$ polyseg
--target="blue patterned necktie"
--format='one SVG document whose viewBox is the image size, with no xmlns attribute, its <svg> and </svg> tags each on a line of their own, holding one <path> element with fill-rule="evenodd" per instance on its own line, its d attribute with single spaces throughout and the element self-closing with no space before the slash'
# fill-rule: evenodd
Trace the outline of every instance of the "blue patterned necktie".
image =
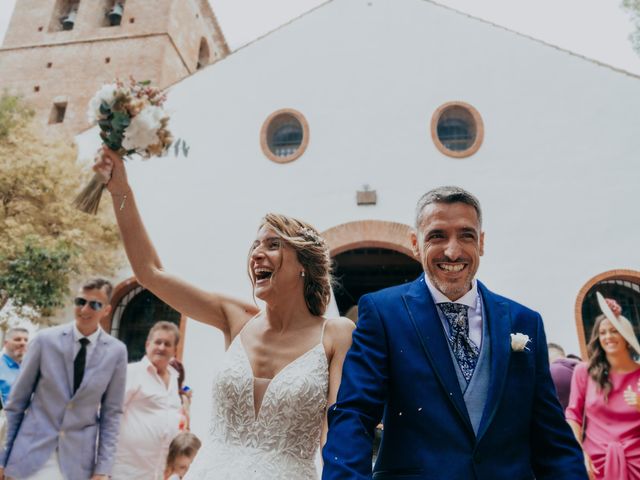
<svg viewBox="0 0 640 480">
<path fill-rule="evenodd" d="M 438 306 L 446 318 L 450 327 L 449 341 L 450 345 L 464 377 L 467 383 L 470 381 L 477 363 L 479 354 L 479 347 L 469 338 L 468 306 L 454 303 L 440 303 Z"/>
</svg>

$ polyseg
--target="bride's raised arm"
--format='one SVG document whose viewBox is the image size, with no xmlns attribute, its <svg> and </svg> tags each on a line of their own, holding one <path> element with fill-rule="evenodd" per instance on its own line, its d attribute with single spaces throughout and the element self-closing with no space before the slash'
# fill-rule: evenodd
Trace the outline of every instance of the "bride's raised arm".
<svg viewBox="0 0 640 480">
<path fill-rule="evenodd" d="M 165 271 L 158 255 L 147 233 L 136 205 L 135 198 L 128 182 L 123 160 L 118 154 L 104 146 L 103 152 L 94 166 L 94 170 L 108 179 L 107 188 L 111 194 L 116 217 L 128 259 L 138 282 L 176 310 L 191 318 L 209 324 L 222 330 L 227 338 L 232 337 L 239 331 L 246 321 L 258 311 L 257 306 L 223 295 L 205 291 Z"/>
</svg>

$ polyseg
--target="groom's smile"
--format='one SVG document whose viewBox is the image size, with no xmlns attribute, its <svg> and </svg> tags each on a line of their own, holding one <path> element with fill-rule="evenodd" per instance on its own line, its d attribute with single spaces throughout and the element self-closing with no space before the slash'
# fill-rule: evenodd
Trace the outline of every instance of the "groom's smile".
<svg viewBox="0 0 640 480">
<path fill-rule="evenodd" d="M 462 271 L 466 266 L 466 264 L 454 263 L 439 263 L 438 266 L 441 270 L 448 272 L 452 272 L 456 273 Z"/>
</svg>

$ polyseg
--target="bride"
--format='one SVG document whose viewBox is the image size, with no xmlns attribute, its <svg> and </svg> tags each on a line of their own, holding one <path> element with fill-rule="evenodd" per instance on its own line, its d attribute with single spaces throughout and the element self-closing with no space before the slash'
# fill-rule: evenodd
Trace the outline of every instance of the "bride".
<svg viewBox="0 0 640 480">
<path fill-rule="evenodd" d="M 138 282 L 176 310 L 191 318 L 216 327 L 224 333 L 226 352 L 213 382 L 213 411 L 209 432 L 185 479 L 196 480 L 240 479 L 245 480 L 299 480 L 316 479 L 315 454 L 326 436 L 326 408 L 336 400 L 344 358 L 350 346 L 353 323 L 345 318 L 327 319 L 323 316 L 330 298 L 330 260 L 328 248 L 316 230 L 307 223 L 283 215 L 269 214 L 264 217 L 250 251 L 248 262 L 249 273 L 256 297 L 264 301 L 266 307 L 262 312 L 253 304 L 215 293 L 206 292 L 165 271 L 144 227 L 120 156 L 106 147 L 93 169 L 106 178 L 127 255 Z"/>
</svg>

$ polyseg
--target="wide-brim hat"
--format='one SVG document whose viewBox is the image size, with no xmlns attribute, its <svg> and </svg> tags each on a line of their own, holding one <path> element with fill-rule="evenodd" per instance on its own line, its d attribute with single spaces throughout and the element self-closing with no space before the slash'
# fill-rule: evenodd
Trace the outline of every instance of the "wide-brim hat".
<svg viewBox="0 0 640 480">
<path fill-rule="evenodd" d="M 637 355 L 640 355 L 640 344 L 636 336 L 632 323 L 625 317 L 621 315 L 617 316 L 613 312 L 600 292 L 596 292 L 597 301 L 602 312 L 620 334 L 627 342 Z"/>
</svg>

